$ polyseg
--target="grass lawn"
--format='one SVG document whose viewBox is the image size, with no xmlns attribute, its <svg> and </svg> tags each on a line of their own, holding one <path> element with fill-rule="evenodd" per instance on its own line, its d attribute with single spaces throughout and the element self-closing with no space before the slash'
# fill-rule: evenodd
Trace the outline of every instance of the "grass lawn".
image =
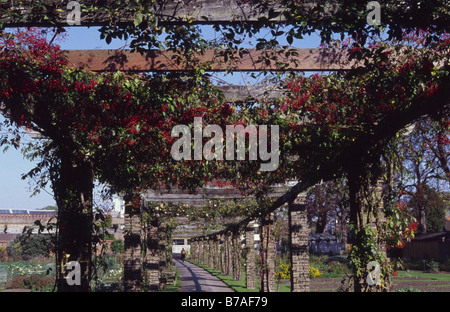
<svg viewBox="0 0 450 312">
<path fill-rule="evenodd" d="M 393 278 L 394 287 L 394 291 L 399 291 L 407 289 L 415 291 L 450 291 L 450 273 L 427 273 L 420 271 L 399 271 L 397 276 Z M 314 278 L 310 280 L 310 292 L 336 292 L 341 284 L 345 274 L 340 275 L 331 277 L 327 277 L 327 276 Z M 242 279 L 238 281 L 233 280 L 232 276 L 224 275 L 218 270 L 193 262 L 192 263 L 203 268 L 226 283 L 228 285 L 237 292 L 258 292 L 260 289 L 247 289 L 245 283 L 245 270 L 242 271 Z M 289 280 L 283 280 L 279 287 L 279 292 L 290 292 L 290 285 Z M 256 285 L 259 285 L 259 278 L 256 276 Z M 275 287 L 278 288 L 277 282 Z"/>
<path fill-rule="evenodd" d="M 419 271 L 399 271 L 398 273 L 398 277 L 406 278 L 409 277 L 413 277 L 420 278 L 424 280 L 435 281 L 445 281 L 450 283 L 450 273 L 430 273 Z"/>
</svg>

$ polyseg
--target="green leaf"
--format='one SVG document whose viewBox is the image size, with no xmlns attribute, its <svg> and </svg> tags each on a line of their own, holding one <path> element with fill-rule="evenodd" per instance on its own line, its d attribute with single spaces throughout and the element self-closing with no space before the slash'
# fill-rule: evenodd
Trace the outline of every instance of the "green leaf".
<svg viewBox="0 0 450 312">
<path fill-rule="evenodd" d="M 286 38 L 287 41 L 291 46 L 293 42 L 293 37 L 290 35 L 289 34 Z"/>
<path fill-rule="evenodd" d="M 135 17 L 134 20 L 134 26 L 137 26 L 141 24 L 143 20 L 143 14 L 141 12 L 137 12 Z"/>
</svg>

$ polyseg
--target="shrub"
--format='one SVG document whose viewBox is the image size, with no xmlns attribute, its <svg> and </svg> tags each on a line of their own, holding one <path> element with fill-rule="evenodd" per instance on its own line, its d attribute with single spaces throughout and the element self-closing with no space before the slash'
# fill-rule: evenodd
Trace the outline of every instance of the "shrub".
<svg viewBox="0 0 450 312">
<path fill-rule="evenodd" d="M 40 279 L 34 284 L 34 288 L 39 291 L 43 291 L 46 290 L 50 291 L 53 289 L 55 282 L 55 277 L 51 276 L 45 276 Z"/>
<path fill-rule="evenodd" d="M 6 259 L 7 255 L 6 248 L 4 247 L 0 247 L 0 261 L 4 261 L 2 260 Z"/>
<path fill-rule="evenodd" d="M 54 235 L 46 234 L 26 234 L 17 235 L 14 240 L 9 243 L 7 247 L 7 253 L 15 259 L 22 258 L 20 259 L 28 260 L 35 257 L 48 257 L 53 250 L 54 252 Z"/>
<path fill-rule="evenodd" d="M 350 272 L 349 266 L 348 265 L 348 261 L 346 256 L 342 256 L 310 255 L 310 259 L 309 263 L 311 267 L 317 268 L 321 273 L 320 277 L 335 277 Z"/>
<path fill-rule="evenodd" d="M 425 268 L 426 266 L 426 272 L 438 272 L 439 270 L 439 263 L 435 261 L 431 261 L 433 260 L 426 262 Z"/>
<path fill-rule="evenodd" d="M 13 278 L 5 284 L 5 289 L 30 289 L 41 290 L 49 286 L 53 286 L 55 282 L 55 278 L 51 276 L 30 275 L 28 276 L 17 276 Z"/>
<path fill-rule="evenodd" d="M 440 266 L 440 269 L 443 271 L 450 272 L 450 258 L 448 258 L 448 259 L 442 262 Z"/>
<path fill-rule="evenodd" d="M 320 277 L 321 275 L 320 271 L 317 268 L 313 267 L 310 266 L 309 269 L 309 275 L 311 279 L 313 278 Z"/>
<path fill-rule="evenodd" d="M 329 273 L 340 274 L 344 274 L 349 272 L 349 268 L 347 264 L 339 261 L 333 261 L 335 260 L 328 262 L 328 267 L 327 272 Z"/>
<path fill-rule="evenodd" d="M 119 240 L 113 240 L 115 241 L 111 242 L 110 247 L 111 251 L 115 253 L 123 253 L 124 249 L 124 244 L 123 240 L 117 239 Z"/>
</svg>

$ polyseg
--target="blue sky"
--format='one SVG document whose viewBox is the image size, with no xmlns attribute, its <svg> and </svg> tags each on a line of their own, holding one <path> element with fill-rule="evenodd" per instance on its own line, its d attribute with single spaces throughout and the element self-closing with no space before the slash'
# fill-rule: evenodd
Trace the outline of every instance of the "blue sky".
<svg viewBox="0 0 450 312">
<path fill-rule="evenodd" d="M 34 167 L 33 163 L 23 157 L 20 151 L 11 148 L 4 153 L 0 150 L 0 209 L 35 209 L 42 208 L 46 206 L 54 206 L 55 202 L 49 188 L 32 197 L 32 181 L 21 179 L 22 174 L 26 173 Z M 112 41 L 109 45 L 99 39 L 99 32 L 94 28 L 88 29 L 84 27 L 69 27 L 67 39 L 59 43 L 63 49 L 116 49 L 123 46 L 125 43 L 117 40 Z M 295 46 L 301 48 L 316 48 L 321 43 L 317 36 L 314 36 L 296 43 Z M 239 73 L 231 77 L 219 77 L 231 82 L 242 81 L 242 75 Z"/>
</svg>

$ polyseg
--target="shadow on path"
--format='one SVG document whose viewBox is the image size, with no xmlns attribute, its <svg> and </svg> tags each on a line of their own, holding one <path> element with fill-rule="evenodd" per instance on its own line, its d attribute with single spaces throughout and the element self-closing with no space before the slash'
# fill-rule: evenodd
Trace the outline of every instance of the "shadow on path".
<svg viewBox="0 0 450 312">
<path fill-rule="evenodd" d="M 222 281 L 205 270 L 186 261 L 184 262 L 174 259 L 174 263 L 180 273 L 181 281 L 181 292 L 232 292 L 234 291 L 230 288 Z"/>
</svg>

